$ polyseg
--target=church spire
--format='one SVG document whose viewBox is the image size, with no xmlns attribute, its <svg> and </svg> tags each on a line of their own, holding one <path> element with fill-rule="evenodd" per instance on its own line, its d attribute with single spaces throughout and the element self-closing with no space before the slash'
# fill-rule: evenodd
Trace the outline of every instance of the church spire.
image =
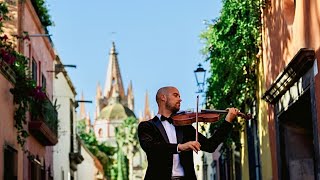
<svg viewBox="0 0 320 180">
<path fill-rule="evenodd" d="M 152 116 L 149 105 L 148 91 L 146 91 L 145 100 L 145 104 L 143 116 L 143 121 L 148 120 L 152 118 Z"/>
<path fill-rule="evenodd" d="M 96 98 L 98 99 L 102 98 L 102 91 L 101 87 L 100 82 L 98 82 L 96 92 Z"/>
<path fill-rule="evenodd" d="M 91 124 L 90 113 L 87 113 L 85 120 L 85 126 L 86 124 L 85 132 L 88 133 L 89 133 L 91 128 Z"/>
<path fill-rule="evenodd" d="M 132 110 L 133 112 L 134 110 L 134 97 L 132 85 L 132 81 L 131 80 L 127 90 L 127 94 L 128 108 Z"/>
<path fill-rule="evenodd" d="M 79 103 L 80 109 L 80 119 L 82 119 L 86 117 L 86 112 L 84 103 Z M 82 91 L 81 95 L 81 99 L 83 102 L 84 98 L 84 95 Z"/>
<path fill-rule="evenodd" d="M 115 96 L 114 93 L 117 93 L 119 97 L 120 101 L 126 100 L 125 99 L 125 94 L 122 79 L 119 66 L 117 55 L 119 54 L 116 51 L 115 44 L 116 43 L 112 42 L 112 47 L 109 54 L 109 61 L 105 83 L 104 96 L 108 99 Z"/>
<path fill-rule="evenodd" d="M 96 92 L 96 108 L 94 116 L 95 119 L 100 115 L 101 105 L 100 99 L 102 99 L 102 90 L 100 84 L 100 82 L 98 82 Z"/>
</svg>

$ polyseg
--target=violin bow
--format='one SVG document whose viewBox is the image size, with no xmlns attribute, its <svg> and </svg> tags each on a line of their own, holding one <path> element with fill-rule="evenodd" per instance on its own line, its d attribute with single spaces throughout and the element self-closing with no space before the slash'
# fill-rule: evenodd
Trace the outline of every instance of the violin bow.
<svg viewBox="0 0 320 180">
<path fill-rule="evenodd" d="M 196 140 L 198 143 L 198 111 L 199 99 L 199 95 L 197 95 L 196 110 Z"/>
<path fill-rule="evenodd" d="M 228 110 L 222 110 L 208 109 L 204 109 L 206 110 L 201 110 L 201 112 L 208 113 L 214 113 L 223 114 L 227 114 L 228 112 Z M 239 116 L 247 120 L 248 120 L 252 119 L 252 115 L 250 114 L 245 114 L 241 112 L 238 112 L 238 116 Z"/>
</svg>

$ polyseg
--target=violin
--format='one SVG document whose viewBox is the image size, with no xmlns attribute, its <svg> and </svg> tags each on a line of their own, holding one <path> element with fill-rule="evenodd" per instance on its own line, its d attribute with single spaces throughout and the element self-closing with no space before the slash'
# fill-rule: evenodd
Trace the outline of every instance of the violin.
<svg viewBox="0 0 320 180">
<path fill-rule="evenodd" d="M 173 124 L 177 126 L 189 125 L 195 122 L 196 122 L 196 141 L 198 141 L 198 122 L 215 122 L 219 120 L 220 113 L 221 114 L 225 114 L 229 112 L 226 110 L 201 110 L 200 114 L 198 110 L 199 102 L 199 94 L 197 97 L 196 109 L 197 107 L 196 112 L 188 112 L 182 111 L 184 112 L 177 113 L 171 116 L 171 117 L 173 120 Z M 251 119 L 251 115 L 247 114 L 248 115 L 238 112 L 237 114 L 242 117 L 248 120 L 249 119 Z"/>
<path fill-rule="evenodd" d="M 173 120 L 173 124 L 176 126 L 180 126 L 189 125 L 196 122 L 196 112 L 186 111 L 181 111 L 177 113 L 172 115 L 171 117 Z M 198 115 L 198 122 L 213 123 L 219 120 L 220 118 L 220 114 L 226 114 L 229 112 L 226 110 L 220 110 L 208 109 L 204 109 L 199 112 Z M 252 118 L 250 114 L 246 114 L 239 112 L 238 111 L 238 116 L 239 116 L 247 120 L 251 119 Z"/>
</svg>

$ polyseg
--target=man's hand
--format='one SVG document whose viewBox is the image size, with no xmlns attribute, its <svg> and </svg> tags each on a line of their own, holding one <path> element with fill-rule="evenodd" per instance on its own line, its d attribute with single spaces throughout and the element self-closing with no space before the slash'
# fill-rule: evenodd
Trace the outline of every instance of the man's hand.
<svg viewBox="0 0 320 180">
<path fill-rule="evenodd" d="M 200 152 L 200 147 L 201 147 L 200 143 L 196 141 L 190 141 L 188 142 L 187 142 L 183 144 L 178 144 L 178 151 L 188 151 L 192 150 L 196 152 L 196 154 L 199 150 Z"/>
<path fill-rule="evenodd" d="M 233 121 L 240 111 L 236 108 L 227 108 L 226 111 L 227 109 L 228 113 L 226 117 L 226 121 L 230 122 L 231 123 Z"/>
</svg>

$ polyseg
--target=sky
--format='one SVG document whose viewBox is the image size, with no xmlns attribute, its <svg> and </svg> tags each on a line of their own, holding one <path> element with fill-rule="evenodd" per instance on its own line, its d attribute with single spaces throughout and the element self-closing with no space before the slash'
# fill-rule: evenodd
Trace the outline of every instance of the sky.
<svg viewBox="0 0 320 180">
<path fill-rule="evenodd" d="M 205 31 L 207 27 L 205 21 L 210 22 L 219 16 L 222 2 L 215 0 L 189 1 L 176 0 L 172 1 L 166 0 L 157 1 L 143 0 L 128 1 L 118 0 L 111 1 L 103 0 L 80 1 L 76 0 L 47 0 L 48 10 L 55 25 L 48 29 L 55 48 L 63 64 L 74 64 L 78 68 L 66 68 L 78 94 L 76 99 L 80 99 L 83 92 L 85 100 L 93 100 L 92 104 L 85 103 L 86 110 L 90 113 L 90 119 L 94 119 L 96 87 L 99 82 L 104 89 L 110 49 L 113 41 L 115 42 L 124 87 L 126 91 L 130 81 L 132 81 L 135 105 L 134 111 L 137 117 L 143 111 L 146 92 L 148 92 L 150 110 L 157 114 L 157 106 L 155 100 L 155 95 L 158 89 L 163 86 L 174 86 L 179 89 L 182 101 L 181 110 L 196 109 L 197 87 L 194 72 L 200 62 L 209 71 L 209 63 L 205 61 L 205 56 L 200 52 L 205 43 L 199 38 L 201 32 Z M 203 95 L 200 94 L 200 101 L 204 101 Z"/>
</svg>

